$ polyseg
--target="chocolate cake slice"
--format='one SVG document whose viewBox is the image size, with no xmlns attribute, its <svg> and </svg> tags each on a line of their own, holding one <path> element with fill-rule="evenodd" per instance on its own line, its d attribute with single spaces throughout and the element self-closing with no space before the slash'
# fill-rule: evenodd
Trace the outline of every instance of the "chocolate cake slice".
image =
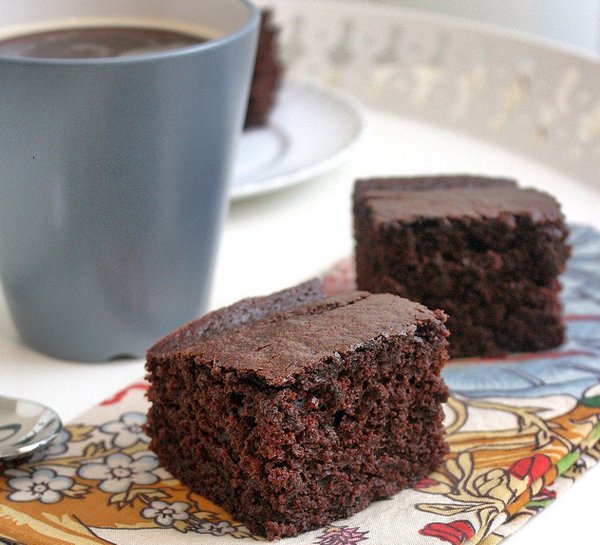
<svg viewBox="0 0 600 545">
<path fill-rule="evenodd" d="M 279 50 L 279 30 L 272 22 L 272 11 L 264 8 L 261 12 L 261 21 L 256 60 L 253 75 L 245 124 L 245 128 L 261 126 L 266 124 L 269 114 L 275 103 L 283 71 L 283 66 L 280 59 Z"/>
<path fill-rule="evenodd" d="M 530 189 L 521 189 L 511 180 L 464 176 L 433 177 L 360 180 L 356 183 L 354 197 L 354 227 L 356 243 L 357 287 L 368 291 L 393 293 L 418 301 L 431 308 L 441 308 L 449 315 L 450 353 L 453 357 L 496 356 L 509 352 L 534 351 L 555 347 L 563 342 L 564 328 L 561 319 L 558 276 L 564 269 L 570 250 L 566 242 L 568 231 L 558 204 L 550 195 Z"/>
<path fill-rule="evenodd" d="M 439 373 L 447 358 L 445 315 L 394 295 L 359 292 L 320 300 L 314 290 L 303 288 L 280 294 L 235 305 L 190 324 L 157 343 L 147 354 L 150 408 L 146 433 L 151 437 L 150 447 L 169 471 L 196 492 L 221 505 L 254 532 L 271 540 L 317 528 L 364 509 L 372 501 L 390 496 L 422 478 L 440 463 L 446 451 L 442 421 L 447 389 Z"/>
</svg>

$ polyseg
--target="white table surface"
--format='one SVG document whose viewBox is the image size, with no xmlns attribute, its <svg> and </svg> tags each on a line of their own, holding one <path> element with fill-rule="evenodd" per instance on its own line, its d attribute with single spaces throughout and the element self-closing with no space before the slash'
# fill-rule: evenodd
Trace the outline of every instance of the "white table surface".
<svg viewBox="0 0 600 545">
<path fill-rule="evenodd" d="M 477 173 L 518 177 L 524 185 L 542 188 L 559 198 L 569 221 L 592 224 L 600 228 L 600 180 L 596 188 L 583 185 L 556 172 L 505 150 L 444 130 L 375 112 L 369 112 L 367 133 L 362 146 L 347 164 L 328 174 L 301 185 L 255 199 L 233 203 L 227 220 L 219 258 L 212 302 L 213 309 L 244 297 L 267 293 L 299 282 L 319 273 L 334 261 L 350 254 L 352 250 L 350 199 L 353 180 L 361 176 L 422 173 Z M 39 400 L 55 408 L 66 422 L 130 382 L 140 380 L 144 373 L 142 360 L 89 364 L 56 360 L 30 350 L 19 344 L 4 301 L 0 295 L 0 394 Z M 511 545 L 578 542 L 600 543 L 597 522 L 600 511 L 600 469 L 592 469 L 553 504 L 508 541 Z"/>
</svg>

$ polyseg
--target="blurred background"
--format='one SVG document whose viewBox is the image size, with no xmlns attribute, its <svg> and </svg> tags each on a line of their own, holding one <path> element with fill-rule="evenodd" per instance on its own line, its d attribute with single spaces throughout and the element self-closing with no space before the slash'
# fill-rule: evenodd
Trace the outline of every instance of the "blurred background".
<svg viewBox="0 0 600 545">
<path fill-rule="evenodd" d="M 367 0 L 373 3 L 386 3 L 438 12 L 466 18 L 477 21 L 491 23 L 522 31 L 528 32 L 588 51 L 597 55 L 600 54 L 600 0 Z"/>
</svg>

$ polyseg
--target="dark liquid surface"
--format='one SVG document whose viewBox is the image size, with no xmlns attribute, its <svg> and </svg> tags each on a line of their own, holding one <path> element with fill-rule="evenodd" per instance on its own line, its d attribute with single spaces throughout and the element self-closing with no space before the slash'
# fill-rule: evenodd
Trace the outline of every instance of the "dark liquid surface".
<svg viewBox="0 0 600 545">
<path fill-rule="evenodd" d="M 51 30 L 14 36 L 0 41 L 0 57 L 81 59 L 90 58 L 101 58 L 127 56 L 164 51 L 195 45 L 208 41 L 204 38 L 176 31 L 150 28 L 127 27 L 86 27 Z"/>
</svg>

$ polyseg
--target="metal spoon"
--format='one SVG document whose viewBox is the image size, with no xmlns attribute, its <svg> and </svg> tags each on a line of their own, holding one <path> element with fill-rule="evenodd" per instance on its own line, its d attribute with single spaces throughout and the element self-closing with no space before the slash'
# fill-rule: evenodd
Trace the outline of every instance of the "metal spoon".
<svg viewBox="0 0 600 545">
<path fill-rule="evenodd" d="M 0 396 L 0 460 L 11 460 L 27 456 L 49 444 L 60 432 L 62 428 L 61 420 L 55 411 L 37 402 Z"/>
</svg>

